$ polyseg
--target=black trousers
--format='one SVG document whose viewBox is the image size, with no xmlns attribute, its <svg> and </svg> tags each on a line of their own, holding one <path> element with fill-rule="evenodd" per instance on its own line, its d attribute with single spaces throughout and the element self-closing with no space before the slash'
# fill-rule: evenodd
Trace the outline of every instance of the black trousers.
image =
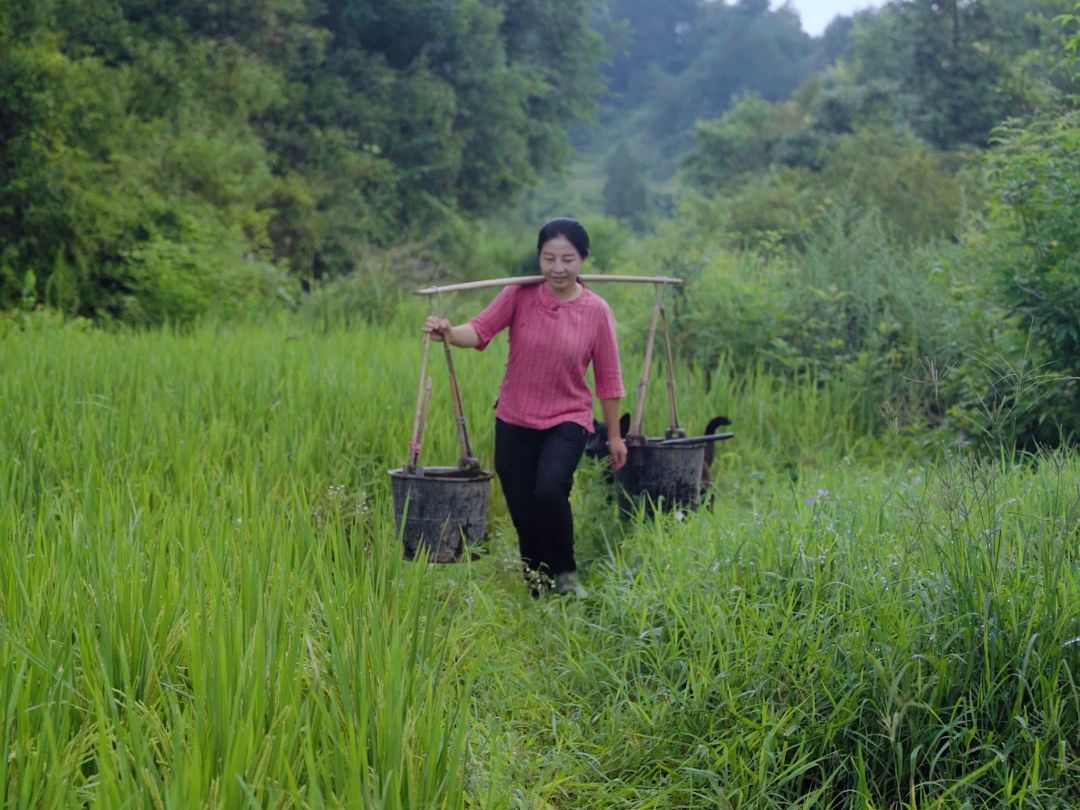
<svg viewBox="0 0 1080 810">
<path fill-rule="evenodd" d="M 512 425 L 496 418 L 495 437 L 495 466 L 519 541 L 520 552 L 527 579 L 534 585 L 543 578 L 575 570 L 573 521 L 570 500 L 574 471 L 582 455 L 588 433 L 583 427 L 574 423 L 562 423 L 546 430 L 538 430 Z"/>
</svg>

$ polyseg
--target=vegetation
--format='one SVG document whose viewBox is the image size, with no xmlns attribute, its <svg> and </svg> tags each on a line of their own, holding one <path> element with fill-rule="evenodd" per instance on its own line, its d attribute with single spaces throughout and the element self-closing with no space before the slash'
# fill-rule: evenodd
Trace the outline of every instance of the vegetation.
<svg viewBox="0 0 1080 810">
<path fill-rule="evenodd" d="M 365 257 L 375 248 L 425 241 L 452 250 L 460 241 L 460 217 L 492 211 L 568 152 L 565 126 L 588 115 L 597 83 L 593 67 L 601 54 L 597 36 L 585 25 L 563 25 L 566 19 L 588 19 L 588 0 L 435 3 L 309 2 L 302 0 L 253 0 L 237 8 L 206 2 L 187 3 L 182 11 L 140 2 L 102 3 L 55 0 L 31 4 L 0 1 L 0 226 L 6 237 L 0 256 L 0 305 L 12 306 L 24 290 L 71 314 L 136 322 L 183 321 L 215 309 L 227 312 L 243 307 L 248 296 L 291 299 L 298 283 L 364 269 Z"/>
<path fill-rule="evenodd" d="M 1080 263 L 1080 60 L 1080 6 L 1073 0 L 893 0 L 808 37 L 791 9 L 756 0 L 725 3 L 564 0 L 245 0 L 244 4 L 0 0 L 0 537 L 0 800 L 5 806 L 302 807 L 1067 807 L 1080 805 L 1080 563 Z M 733 418 L 736 440 L 720 446 L 710 504 L 695 513 L 618 520 L 601 468 L 583 464 L 574 493 L 587 601 L 530 601 L 520 580 L 511 529 L 496 487 L 487 556 L 455 567 L 402 563 L 386 470 L 404 463 L 424 306 L 407 292 L 422 283 L 533 271 L 535 226 L 554 213 L 583 217 L 594 240 L 589 271 L 679 275 L 686 285 L 666 291 L 683 423 L 692 431 L 719 413 Z M 491 459 L 491 414 L 504 348 L 457 361 L 476 454 Z M 652 294 L 633 284 L 602 289 L 617 314 L 627 387 L 637 379 Z M 438 386 L 421 461 L 446 464 L 458 456 L 448 398 Z M 487 300 L 472 293 L 429 303 L 459 321 Z M 645 425 L 666 423 L 663 395 L 652 395 Z"/>
<path fill-rule="evenodd" d="M 1030 431 L 1043 437 L 1066 413 L 1075 412 L 1080 402 L 1080 234 L 1070 213 L 1080 205 L 1079 172 L 1075 158 L 1080 152 L 1080 118 L 1075 110 L 1060 116 L 1041 119 L 1024 130 L 1011 125 L 1001 129 L 1002 146 L 992 160 L 992 182 L 997 195 L 991 211 L 991 226 L 986 239 L 987 265 L 994 273 L 998 296 L 1010 307 L 1021 324 L 1031 330 L 1036 360 L 1063 374 L 1043 401 L 1041 411 Z"/>
<path fill-rule="evenodd" d="M 716 458 L 713 505 L 696 514 L 618 524 L 597 467 L 582 467 L 576 489 L 580 555 L 592 597 L 580 603 L 530 600 L 515 566 L 516 547 L 500 499 L 492 501 L 490 554 L 474 563 L 442 568 L 401 562 L 385 471 L 404 462 L 419 346 L 411 313 L 386 326 L 330 330 L 296 317 L 256 326 L 199 328 L 187 334 L 114 334 L 34 319 L 0 343 L 0 376 L 5 463 L 0 481 L 0 653 L 0 730 L 8 763 L 0 772 L 0 793 L 6 806 L 150 806 L 581 807 L 792 806 L 1068 806 L 1078 801 L 1080 623 L 1071 607 L 1079 598 L 1080 469 L 1074 453 L 1044 454 L 1024 462 L 905 452 L 867 443 L 845 407 L 856 384 L 827 390 L 747 372 L 713 380 L 679 369 L 683 418 L 694 424 L 721 409 L 734 418 L 738 435 Z M 489 406 L 500 358 L 465 353 L 457 361 L 478 453 L 491 458 Z M 436 388 L 423 462 L 444 464 L 456 457 L 447 385 L 435 366 Z M 646 419 L 663 422 L 662 396 Z"/>
</svg>

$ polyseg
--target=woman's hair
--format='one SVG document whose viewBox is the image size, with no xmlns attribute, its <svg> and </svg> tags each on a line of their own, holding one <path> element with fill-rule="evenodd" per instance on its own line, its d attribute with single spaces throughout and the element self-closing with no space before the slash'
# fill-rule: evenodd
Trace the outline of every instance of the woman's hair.
<svg viewBox="0 0 1080 810">
<path fill-rule="evenodd" d="M 587 258 L 589 254 L 589 237 L 587 231 L 577 220 L 567 217 L 556 217 L 545 223 L 540 230 L 537 245 L 538 255 L 545 244 L 556 237 L 563 236 L 571 243 L 583 259 Z"/>
</svg>

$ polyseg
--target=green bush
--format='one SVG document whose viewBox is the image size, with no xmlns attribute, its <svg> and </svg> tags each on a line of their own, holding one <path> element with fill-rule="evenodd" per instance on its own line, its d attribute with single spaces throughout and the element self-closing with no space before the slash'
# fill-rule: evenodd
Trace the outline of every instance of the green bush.
<svg viewBox="0 0 1080 810">
<path fill-rule="evenodd" d="M 698 266 L 682 265 L 691 282 L 677 302 L 675 336 L 680 355 L 711 372 L 721 366 L 739 373 L 759 366 L 793 380 L 808 376 L 822 385 L 839 385 L 850 391 L 851 408 L 864 428 L 877 432 L 889 426 L 918 433 L 940 423 L 945 404 L 933 379 L 939 370 L 954 367 L 969 349 L 965 335 L 970 317 L 964 266 L 952 254 L 957 249 L 946 244 L 904 250 L 890 237 L 878 213 L 851 205 L 836 205 L 823 215 L 816 232 L 808 236 L 804 250 L 764 253 L 760 250 L 703 252 Z"/>
<path fill-rule="evenodd" d="M 441 268 L 435 265 L 414 247 L 395 251 L 380 251 L 372 248 L 357 270 L 349 275 L 328 279 L 314 284 L 300 302 L 299 311 L 305 318 L 315 321 L 323 330 L 338 326 L 360 324 L 386 324 L 410 308 L 407 289 L 439 284 L 445 280 L 440 277 Z M 415 321 L 418 329 L 423 317 L 420 302 L 415 300 Z"/>
<path fill-rule="evenodd" d="M 993 267 L 1002 299 L 1024 317 L 1045 349 L 1049 360 L 1065 374 L 1080 375 L 1080 221 L 1077 217 L 1080 203 L 1080 110 L 1023 129 L 1007 127 L 1001 129 L 1002 145 L 991 161 L 992 185 L 996 195 L 991 211 L 994 254 L 998 257 Z"/>
<path fill-rule="evenodd" d="M 231 316 L 268 307 L 274 303 L 290 303 L 295 300 L 295 284 L 283 270 L 268 262 L 243 254 L 244 242 L 236 238 L 232 243 L 205 239 L 178 241 L 160 239 L 141 244 L 130 252 L 123 267 L 128 283 L 128 291 L 115 302 L 115 314 L 126 322 L 154 324 L 190 322 L 204 315 Z"/>
<path fill-rule="evenodd" d="M 989 158 L 989 184 L 994 193 L 984 231 L 968 240 L 968 260 L 984 274 L 998 308 L 997 316 L 1013 333 L 1000 343 L 981 360 L 987 372 L 982 392 L 965 397 L 967 413 L 983 433 L 992 430 L 1005 443 L 1023 447 L 1073 441 L 1080 435 L 1080 266 L 1080 226 L 1075 215 L 1080 206 L 1080 113 L 1074 112 L 1039 119 L 1024 127 L 1009 124 L 999 130 L 1000 146 Z"/>
<path fill-rule="evenodd" d="M 854 133 L 839 136 L 822 172 L 820 182 L 828 190 L 844 189 L 860 204 L 879 210 L 890 234 L 903 241 L 922 242 L 939 237 L 953 236 L 960 230 L 965 204 L 973 193 L 963 174 L 967 159 L 965 153 L 937 151 L 908 133 L 866 128 Z"/>
</svg>

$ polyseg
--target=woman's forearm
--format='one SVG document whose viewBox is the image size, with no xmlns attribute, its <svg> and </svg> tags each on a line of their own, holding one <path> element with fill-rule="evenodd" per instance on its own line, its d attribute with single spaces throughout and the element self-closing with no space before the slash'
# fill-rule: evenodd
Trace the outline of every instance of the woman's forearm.
<svg viewBox="0 0 1080 810">
<path fill-rule="evenodd" d="M 613 436 L 619 437 L 619 408 L 622 398 L 600 399 L 601 409 L 609 438 Z"/>
<path fill-rule="evenodd" d="M 628 449 L 620 433 L 619 418 L 619 409 L 621 398 L 610 398 L 600 400 L 608 435 L 608 448 L 610 455 L 610 468 L 614 471 L 621 469 L 628 461 Z"/>
</svg>

